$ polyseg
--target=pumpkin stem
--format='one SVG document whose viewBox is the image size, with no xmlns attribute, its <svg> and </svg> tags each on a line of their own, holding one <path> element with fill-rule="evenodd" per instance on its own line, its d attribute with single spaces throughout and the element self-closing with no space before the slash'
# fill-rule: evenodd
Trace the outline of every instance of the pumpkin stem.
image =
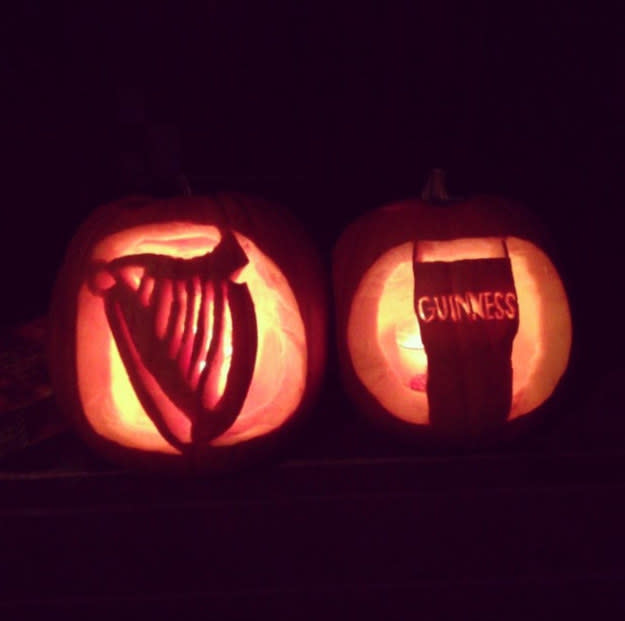
<svg viewBox="0 0 625 621">
<path fill-rule="evenodd" d="M 445 186 L 445 171 L 440 168 L 433 168 L 430 172 L 427 180 L 421 194 L 421 199 L 428 202 L 439 203 L 450 201 L 450 198 Z"/>
</svg>

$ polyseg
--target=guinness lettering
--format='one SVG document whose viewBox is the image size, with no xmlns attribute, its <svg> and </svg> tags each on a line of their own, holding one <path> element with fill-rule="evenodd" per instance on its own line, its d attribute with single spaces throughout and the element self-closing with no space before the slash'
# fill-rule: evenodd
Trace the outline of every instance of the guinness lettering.
<svg viewBox="0 0 625 621">
<path fill-rule="evenodd" d="M 498 291 L 484 291 L 478 292 L 468 291 L 463 294 L 431 295 L 425 295 L 418 297 L 416 305 L 419 319 L 425 323 L 429 323 L 436 320 L 441 321 L 464 321 L 516 319 L 518 311 L 517 295 L 511 291 L 506 292 Z"/>
</svg>

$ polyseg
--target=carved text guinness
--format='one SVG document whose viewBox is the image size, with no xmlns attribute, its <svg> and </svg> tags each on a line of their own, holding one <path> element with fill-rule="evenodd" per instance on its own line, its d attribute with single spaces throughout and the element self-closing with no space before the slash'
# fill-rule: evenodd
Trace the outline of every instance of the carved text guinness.
<svg viewBox="0 0 625 621">
<path fill-rule="evenodd" d="M 428 323 L 435 321 L 451 321 L 456 322 L 465 321 L 516 319 L 518 311 L 517 299 L 515 292 L 489 291 L 467 291 L 463 294 L 433 295 L 432 296 L 424 295 L 418 298 L 416 306 L 419 317 L 423 322 Z"/>
</svg>

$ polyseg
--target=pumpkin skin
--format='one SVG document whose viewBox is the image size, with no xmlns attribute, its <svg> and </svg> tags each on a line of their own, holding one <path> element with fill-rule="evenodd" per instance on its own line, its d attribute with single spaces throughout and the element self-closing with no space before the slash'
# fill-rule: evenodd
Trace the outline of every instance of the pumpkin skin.
<svg viewBox="0 0 625 621">
<path fill-rule="evenodd" d="M 213 197 L 189 197 L 168 199 L 132 198 L 99 207 L 82 225 L 69 246 L 52 294 L 49 356 L 51 379 L 59 402 L 86 441 L 108 458 L 130 466 L 172 470 L 213 471 L 237 469 L 268 454 L 315 400 L 321 384 L 326 354 L 326 289 L 318 255 L 302 230 L 288 213 L 264 201 L 236 194 L 219 194 Z"/>
<path fill-rule="evenodd" d="M 523 206 L 500 198 L 481 196 L 472 199 L 434 203 L 423 200 L 406 200 L 371 211 L 349 225 L 334 248 L 333 273 L 339 359 L 344 387 L 361 412 L 377 423 L 408 438 L 463 445 L 487 443 L 513 436 L 540 412 L 567 369 L 572 341 L 572 322 L 566 293 L 558 272 L 544 249 L 550 244 L 538 221 Z"/>
</svg>

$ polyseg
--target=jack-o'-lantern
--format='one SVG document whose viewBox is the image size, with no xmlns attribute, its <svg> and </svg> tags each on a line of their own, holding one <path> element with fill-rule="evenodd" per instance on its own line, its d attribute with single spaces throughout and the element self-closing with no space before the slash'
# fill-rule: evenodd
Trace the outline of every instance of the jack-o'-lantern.
<svg viewBox="0 0 625 621">
<path fill-rule="evenodd" d="M 319 389 L 326 349 L 325 289 L 319 259 L 303 232 L 288 214 L 267 203 L 236 194 L 219 194 L 212 198 L 130 199 L 101 207 L 90 216 L 73 239 L 56 282 L 51 309 L 50 369 L 56 394 L 87 440 L 108 456 L 133 464 L 202 470 L 237 468 L 265 451 L 291 427 L 298 414 L 308 408 Z"/>
<path fill-rule="evenodd" d="M 572 340 L 571 316 L 563 283 L 544 247 L 548 244 L 535 219 L 521 206 L 499 198 L 480 197 L 464 200 L 450 200 L 443 188 L 440 171 L 435 171 L 421 200 L 406 200 L 367 213 L 348 227 L 334 247 L 333 280 L 336 304 L 338 347 L 343 379 L 347 390 L 361 410 L 375 420 L 408 435 L 471 443 L 501 437 L 549 398 L 567 368 Z"/>
</svg>

